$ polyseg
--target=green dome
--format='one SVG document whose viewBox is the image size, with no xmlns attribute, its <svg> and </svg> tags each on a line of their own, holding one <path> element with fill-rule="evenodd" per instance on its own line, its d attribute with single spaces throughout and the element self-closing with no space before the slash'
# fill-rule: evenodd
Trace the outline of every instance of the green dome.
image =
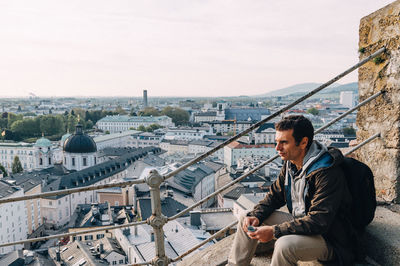
<svg viewBox="0 0 400 266">
<path fill-rule="evenodd" d="M 72 135 L 69 133 L 67 133 L 63 135 L 61 139 L 61 140 L 62 145 L 68 137 Z"/>
<path fill-rule="evenodd" d="M 43 137 L 39 139 L 38 139 L 35 144 L 35 146 L 42 147 L 50 147 L 51 145 L 51 144 L 50 140 L 47 139 Z"/>
</svg>

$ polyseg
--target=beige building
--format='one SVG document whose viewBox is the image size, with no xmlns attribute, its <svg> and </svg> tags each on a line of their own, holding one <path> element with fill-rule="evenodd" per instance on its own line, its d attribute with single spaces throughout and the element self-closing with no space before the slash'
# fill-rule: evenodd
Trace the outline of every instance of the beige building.
<svg viewBox="0 0 400 266">
<path fill-rule="evenodd" d="M 168 152 L 166 153 L 169 155 L 171 155 L 177 153 L 184 154 L 188 154 L 189 152 L 189 148 L 188 144 L 189 142 L 185 140 L 172 140 L 168 141 L 166 140 L 162 140 L 164 141 L 160 142 L 160 148 Z"/>
<path fill-rule="evenodd" d="M 134 187 L 126 187 L 122 188 L 117 187 L 113 188 L 109 188 L 100 190 L 97 193 L 98 202 L 101 203 L 107 203 L 111 205 L 112 206 L 120 206 L 133 205 L 134 203 L 134 199 L 135 195 L 134 191 Z"/>
<path fill-rule="evenodd" d="M 11 177 L 4 178 L 4 181 L 14 186 L 17 186 L 22 188 L 25 196 L 28 195 L 38 194 L 41 193 L 41 186 L 42 182 L 40 176 L 34 176 L 28 175 L 24 173 L 15 174 Z M 41 203 L 41 199 L 33 199 L 25 201 L 25 211 L 27 220 L 26 225 L 27 223 L 28 234 L 30 234 L 38 228 L 42 224 Z"/>
</svg>

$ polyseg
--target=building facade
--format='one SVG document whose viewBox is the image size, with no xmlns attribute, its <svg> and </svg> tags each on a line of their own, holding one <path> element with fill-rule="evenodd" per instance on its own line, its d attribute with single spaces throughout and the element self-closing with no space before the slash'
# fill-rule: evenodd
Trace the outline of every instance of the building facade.
<svg viewBox="0 0 400 266">
<path fill-rule="evenodd" d="M 97 128 L 112 133 L 123 132 L 132 129 L 136 129 L 140 126 L 148 127 L 153 124 L 156 124 L 165 127 L 173 127 L 174 125 L 171 118 L 167 116 L 154 116 L 156 117 L 148 116 L 137 116 L 118 115 L 114 116 L 107 116 L 99 120 L 96 124 Z"/>
<path fill-rule="evenodd" d="M 28 231 L 26 214 L 25 209 L 25 203 L 22 201 L 0 204 L 0 243 L 15 242 L 13 241 L 23 240 L 27 238 Z M 7 182 L 0 180 L 0 194 L 1 198 L 19 197 L 24 195 L 23 189 L 19 187 L 11 185 Z M 0 248 L 0 254 L 5 254 L 17 250 L 22 249 L 24 245 L 14 245 Z"/>
</svg>

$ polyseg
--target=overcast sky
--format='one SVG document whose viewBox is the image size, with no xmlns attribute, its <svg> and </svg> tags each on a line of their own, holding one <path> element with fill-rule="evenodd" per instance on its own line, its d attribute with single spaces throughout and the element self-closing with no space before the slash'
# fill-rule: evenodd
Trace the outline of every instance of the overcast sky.
<svg viewBox="0 0 400 266">
<path fill-rule="evenodd" d="M 157 1 L 111 0 L 25 0 L 0 0 L 0 97 L 17 96 L 27 96 L 31 92 L 39 96 L 142 96 L 142 89 L 148 89 L 148 96 L 228 96 L 260 94 L 299 83 L 312 82 L 325 82 L 358 61 L 358 28 L 360 19 L 393 1 L 389 0 L 274 0 L 225 1 L 213 0 L 163 0 Z M 346 83 L 358 80 L 356 72 L 338 83 Z"/>
</svg>

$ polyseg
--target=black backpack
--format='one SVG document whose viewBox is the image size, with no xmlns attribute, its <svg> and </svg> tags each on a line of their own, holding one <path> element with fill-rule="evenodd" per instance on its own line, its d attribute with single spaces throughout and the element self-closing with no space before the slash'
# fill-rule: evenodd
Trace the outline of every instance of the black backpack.
<svg viewBox="0 0 400 266">
<path fill-rule="evenodd" d="M 376 202 L 376 196 L 373 173 L 370 168 L 365 164 L 353 158 L 345 157 L 341 165 L 344 172 L 352 199 L 351 212 L 352 214 L 350 218 L 354 228 L 360 231 L 364 230 L 367 225 L 373 220 L 375 213 L 377 203 Z"/>
</svg>

